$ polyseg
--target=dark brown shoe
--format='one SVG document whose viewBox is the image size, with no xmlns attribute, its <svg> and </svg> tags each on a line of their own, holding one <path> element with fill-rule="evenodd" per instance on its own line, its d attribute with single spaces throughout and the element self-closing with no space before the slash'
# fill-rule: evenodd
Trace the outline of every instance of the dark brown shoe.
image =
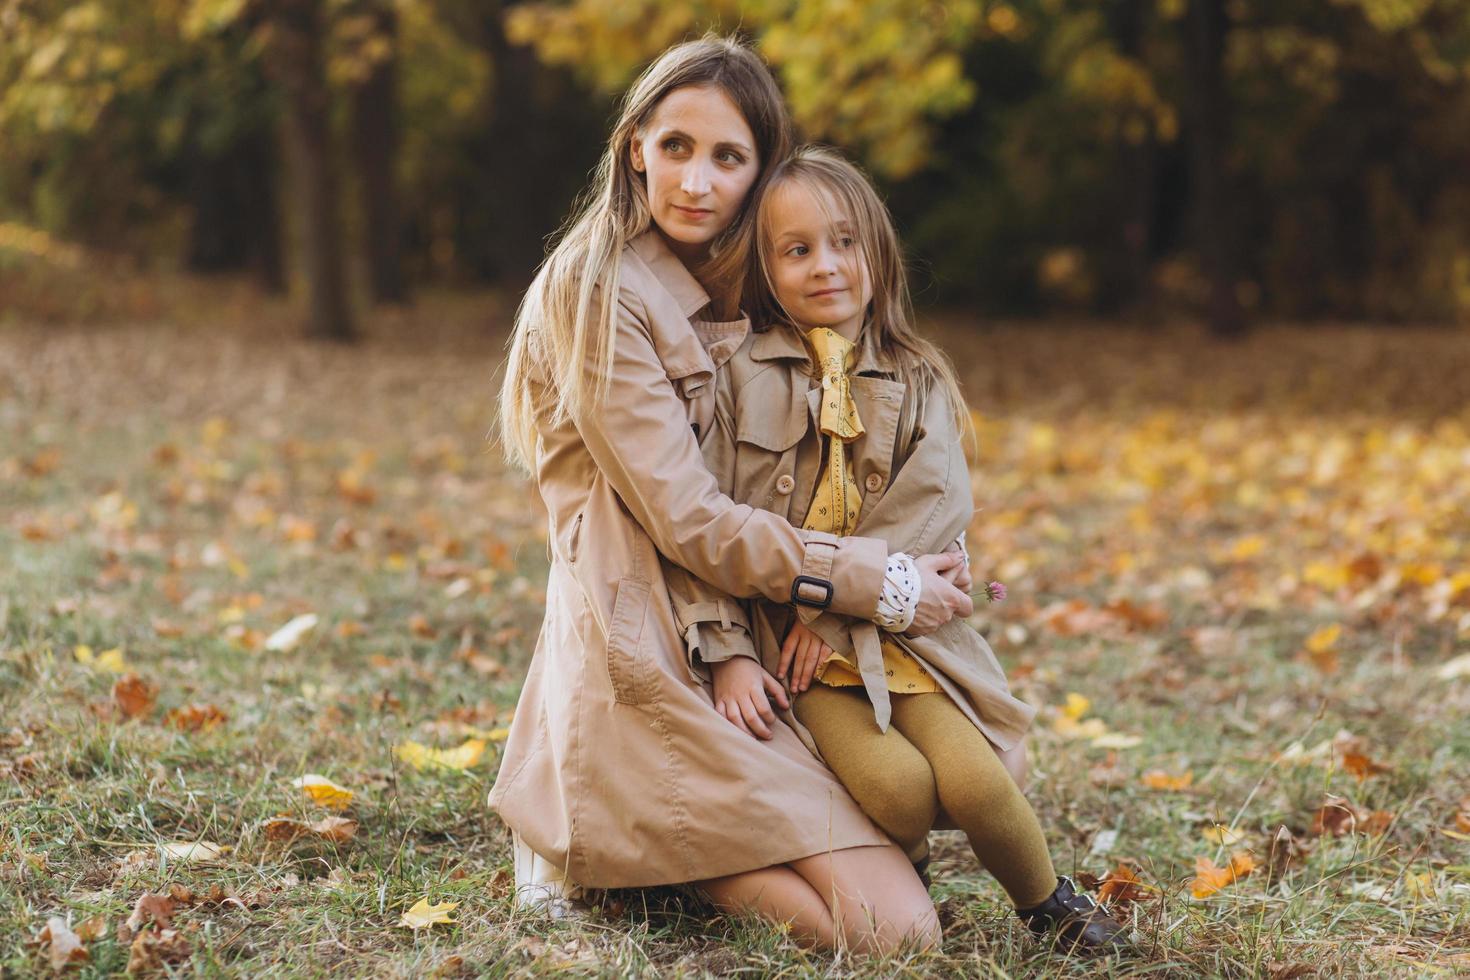
<svg viewBox="0 0 1470 980">
<path fill-rule="evenodd" d="M 1056 931 L 1058 947 L 1068 953 L 1107 953 L 1120 951 L 1130 944 L 1127 930 L 1103 907 L 1086 894 L 1078 894 L 1071 879 L 1063 875 L 1051 896 L 1035 907 L 1017 910 L 1017 914 L 1033 932 L 1039 935 L 1051 930 Z"/>
</svg>

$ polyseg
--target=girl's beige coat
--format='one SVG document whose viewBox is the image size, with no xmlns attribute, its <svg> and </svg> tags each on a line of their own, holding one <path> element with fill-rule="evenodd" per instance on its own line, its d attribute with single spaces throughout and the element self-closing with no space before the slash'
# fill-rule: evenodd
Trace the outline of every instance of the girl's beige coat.
<svg viewBox="0 0 1470 980">
<path fill-rule="evenodd" d="M 852 371 L 852 394 L 865 430 L 850 446 L 854 477 L 864 493 L 856 533 L 886 539 L 890 551 L 921 555 L 943 551 L 968 527 L 974 513 L 970 474 L 948 400 L 937 395 L 921 400 L 912 413 L 903 411 L 907 400 L 915 397 L 894 375 L 884 353 L 862 343 Z M 811 502 L 823 457 L 818 426 L 821 388 L 810 369 L 810 351 L 792 329 L 781 327 L 750 335 L 720 372 L 714 428 L 701 440 L 702 451 L 721 488 L 736 500 L 750 503 L 800 525 Z M 966 623 L 956 619 L 929 636 L 894 638 L 930 669 L 942 687 L 995 746 L 1005 751 L 1016 745 L 1034 718 L 1035 709 L 1011 695 L 1002 670 L 986 641 Z M 792 605 L 756 600 L 749 622 L 750 639 L 738 629 L 722 630 L 709 621 L 720 596 L 711 585 L 682 578 L 675 580 L 676 613 L 692 637 L 702 637 L 701 659 L 712 662 L 750 651 L 773 673 L 778 667 L 781 645 L 792 621 Z M 877 627 L 834 610 L 819 614 L 802 608 L 802 619 L 832 647 L 876 667 L 877 677 L 868 684 L 877 724 L 886 728 L 889 714 Z M 816 753 L 806 731 L 789 712 L 784 718 Z"/>
<path fill-rule="evenodd" d="M 627 887 L 690 881 L 754 869 L 844 847 L 886 843 L 832 775 L 786 725 L 771 742 L 756 741 L 716 713 L 703 680 L 691 665 L 685 639 L 749 628 L 738 606 L 720 597 L 684 609 L 713 610 L 714 625 L 676 622 L 667 582 L 695 580 L 660 559 L 660 552 L 730 594 L 786 600 L 798 572 L 820 571 L 834 583 L 834 610 L 863 619 L 874 614 L 888 551 L 881 540 L 808 535 L 767 511 L 733 503 L 720 492 L 695 442 L 715 421 L 715 371 L 747 337 L 748 322 L 707 323 L 695 318 L 709 298 L 656 234 L 649 231 L 624 248 L 616 315 L 616 350 L 609 397 L 585 417 L 541 427 L 535 478 L 548 511 L 551 560 L 545 618 L 489 803 L 534 850 L 586 887 Z M 544 419 L 552 415 L 547 373 L 565 368 L 542 363 L 538 369 Z"/>
</svg>

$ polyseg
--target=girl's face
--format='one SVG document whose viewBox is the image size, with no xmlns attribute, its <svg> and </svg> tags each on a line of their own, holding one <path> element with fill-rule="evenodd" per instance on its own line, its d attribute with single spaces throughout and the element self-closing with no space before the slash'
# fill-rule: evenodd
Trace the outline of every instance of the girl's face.
<svg viewBox="0 0 1470 980">
<path fill-rule="evenodd" d="M 873 291 L 863 252 L 849 223 L 830 198 L 825 202 L 800 180 L 786 180 L 771 191 L 762 206 L 762 231 L 770 245 L 767 273 L 779 303 L 799 328 L 829 327 L 855 341 Z"/>
<path fill-rule="evenodd" d="M 687 86 L 668 93 L 656 107 L 646 127 L 634 137 L 631 147 L 632 166 L 645 176 L 652 219 L 677 255 L 687 263 L 697 263 L 707 259 L 711 242 L 734 221 L 761 169 L 754 136 L 743 115 L 723 90 L 713 86 Z"/>
</svg>

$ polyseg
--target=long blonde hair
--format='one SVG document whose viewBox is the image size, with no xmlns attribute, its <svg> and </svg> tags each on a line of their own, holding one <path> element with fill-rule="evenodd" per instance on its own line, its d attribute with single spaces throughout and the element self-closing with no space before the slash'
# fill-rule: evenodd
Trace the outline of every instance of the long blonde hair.
<svg viewBox="0 0 1470 980">
<path fill-rule="evenodd" d="M 508 459 L 529 469 L 534 463 L 538 418 L 532 374 L 538 363 L 544 366 L 557 399 L 549 420 L 553 424 L 591 410 L 609 389 L 614 351 L 614 322 L 624 244 L 649 228 L 652 221 L 644 175 L 633 169 L 629 147 L 646 127 L 661 101 L 674 90 L 688 86 L 714 86 L 730 97 L 753 133 L 761 171 L 734 221 L 712 243 L 709 260 L 695 272 L 709 293 L 718 316 L 730 316 L 741 299 L 754 235 L 754 199 L 773 166 L 788 155 L 792 145 L 791 126 L 783 97 L 763 60 L 737 40 L 712 34 L 668 49 L 648 67 L 628 91 L 603 156 L 554 249 L 544 261 L 517 312 L 500 399 L 499 430 Z"/>
<path fill-rule="evenodd" d="M 956 432 L 966 432 L 969 418 L 953 366 L 943 351 L 916 331 L 906 268 L 899 239 L 890 214 L 865 173 L 832 149 L 808 144 L 773 168 L 756 203 L 758 231 L 751 280 L 758 288 L 752 289 L 748 301 L 755 329 L 796 329 L 793 321 L 778 300 L 770 270 L 775 259 L 768 208 L 764 206 L 778 187 L 795 182 L 810 190 L 829 219 L 839 217 L 849 223 L 873 289 L 862 331 L 862 343 L 872 345 L 890 359 L 896 379 L 906 385 L 910 393 L 901 428 L 912 433 L 923 401 L 937 390 L 947 397 L 955 415 Z"/>
</svg>

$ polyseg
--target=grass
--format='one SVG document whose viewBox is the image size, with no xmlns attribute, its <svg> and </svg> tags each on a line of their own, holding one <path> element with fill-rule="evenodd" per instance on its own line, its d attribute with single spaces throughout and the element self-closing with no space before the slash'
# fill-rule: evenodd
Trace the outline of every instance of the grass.
<svg viewBox="0 0 1470 980">
<path fill-rule="evenodd" d="M 936 896 L 947 933 L 943 953 L 878 960 L 804 952 L 762 924 L 721 919 L 669 889 L 617 894 L 586 920 L 553 925 L 513 910 L 507 832 L 485 808 L 498 742 L 468 771 L 415 771 L 392 753 L 406 739 L 446 747 L 504 726 L 535 639 L 546 566 L 543 518 L 526 485 L 487 444 L 506 307 L 496 296 L 425 297 L 413 312 L 375 314 L 366 343 L 350 349 L 309 345 L 291 334 L 287 309 L 230 287 L 193 288 L 189 305 L 101 327 L 12 323 L 0 330 L 0 974 L 45 975 L 48 950 L 30 942 L 52 916 L 106 924 L 76 976 L 120 973 L 131 953 L 116 931 L 142 894 L 180 889 L 174 921 L 188 952 L 166 970 L 205 976 L 624 974 L 1122 976 L 1448 976 L 1470 972 L 1470 837 L 1456 815 L 1470 804 L 1470 678 L 1442 679 L 1442 665 L 1469 649 L 1470 419 L 1458 386 L 1470 363 L 1463 334 L 1428 329 L 1265 328 L 1242 346 L 1220 347 L 1183 327 L 937 323 L 976 407 L 976 574 L 1006 580 L 1012 598 L 977 615 L 1023 697 L 1043 708 L 1032 740 L 1033 798 L 1062 870 L 1101 878 L 1125 862 L 1151 890 L 1128 910 L 1142 940 L 1136 957 L 1100 963 L 1071 963 L 1030 939 L 956 834 L 935 835 Z M 281 814 L 320 819 L 291 780 L 317 772 L 354 791 L 350 841 L 272 840 L 265 822 Z M 156 704 L 127 719 L 112 692 L 121 675 L 78 661 L 76 647 L 112 650 L 156 693 Z M 1189 892 L 1200 857 L 1224 864 L 1232 852 L 1250 853 L 1257 870 L 1202 901 Z M 1381 832 L 1313 835 L 1313 818 L 1333 793 Z M 423 897 L 458 903 L 452 925 L 414 932 L 396 923 Z M 294 616 L 310 612 L 320 621 L 293 650 L 268 651 L 264 640 Z M 190 705 L 214 705 L 227 717 L 211 730 L 180 731 L 167 712 Z M 158 844 L 209 840 L 226 850 L 213 864 L 165 858 Z M 1228 847 L 1203 836 L 1218 824 L 1231 830 Z M 1181 788 L 1149 789 L 1155 770 Z"/>
</svg>

